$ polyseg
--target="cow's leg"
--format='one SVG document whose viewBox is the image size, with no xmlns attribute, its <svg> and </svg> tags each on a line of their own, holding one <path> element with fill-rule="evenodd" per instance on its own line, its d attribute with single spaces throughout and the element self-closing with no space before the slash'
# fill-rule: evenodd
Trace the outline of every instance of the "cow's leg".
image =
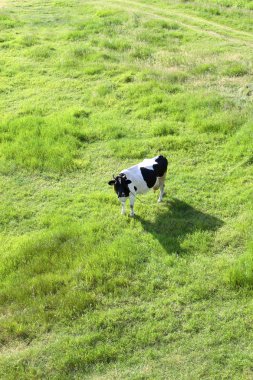
<svg viewBox="0 0 253 380">
<path fill-rule="evenodd" d="M 160 196 L 159 194 L 158 202 L 162 202 L 162 201 L 164 194 L 165 182 L 166 172 L 163 177 L 159 178 Z"/>
<path fill-rule="evenodd" d="M 121 214 L 124 215 L 125 215 L 125 201 L 121 201 L 122 207 Z"/>
<path fill-rule="evenodd" d="M 162 202 L 163 197 L 164 193 L 164 185 L 163 183 L 160 187 L 160 194 L 158 200 L 159 203 Z"/>
<path fill-rule="evenodd" d="M 131 194 L 130 197 L 130 216 L 133 217 L 134 215 L 134 206 L 135 196 Z"/>
</svg>

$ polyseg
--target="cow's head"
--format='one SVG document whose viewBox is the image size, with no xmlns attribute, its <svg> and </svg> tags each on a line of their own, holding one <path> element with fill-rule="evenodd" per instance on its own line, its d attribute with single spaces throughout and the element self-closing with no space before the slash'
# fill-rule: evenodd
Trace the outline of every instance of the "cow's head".
<svg viewBox="0 0 253 380">
<path fill-rule="evenodd" d="M 131 182 L 131 181 L 127 179 L 125 174 L 122 173 L 115 177 L 114 178 L 114 179 L 108 182 L 109 185 L 114 186 L 114 189 L 120 200 L 121 200 L 129 196 L 130 191 L 128 186 Z"/>
</svg>

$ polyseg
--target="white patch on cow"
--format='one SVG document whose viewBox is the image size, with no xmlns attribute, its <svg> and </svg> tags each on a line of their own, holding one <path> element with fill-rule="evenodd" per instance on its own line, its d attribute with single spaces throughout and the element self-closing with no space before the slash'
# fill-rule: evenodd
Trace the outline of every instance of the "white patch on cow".
<svg viewBox="0 0 253 380">
<path fill-rule="evenodd" d="M 150 170 L 153 170 L 153 165 L 157 164 L 156 160 L 158 156 L 151 159 L 144 159 L 142 162 L 127 169 L 125 169 L 120 173 L 124 173 L 128 179 L 132 181 L 132 183 L 128 186 L 130 190 L 133 194 L 143 194 L 149 191 L 150 189 L 147 185 L 147 184 L 143 179 L 143 177 L 140 168 L 143 167 Z M 157 181 L 154 187 L 158 185 L 158 178 Z M 134 189 L 134 186 L 136 186 L 137 190 Z"/>
</svg>

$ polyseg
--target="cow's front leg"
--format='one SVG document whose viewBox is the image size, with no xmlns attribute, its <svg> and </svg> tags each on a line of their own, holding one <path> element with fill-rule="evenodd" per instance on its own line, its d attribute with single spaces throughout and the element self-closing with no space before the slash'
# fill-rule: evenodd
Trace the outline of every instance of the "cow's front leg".
<svg viewBox="0 0 253 380">
<path fill-rule="evenodd" d="M 165 193 L 164 191 L 165 185 L 166 172 L 163 177 L 159 178 L 160 196 L 159 194 L 158 202 L 162 202 L 163 197 Z"/>
<path fill-rule="evenodd" d="M 125 215 L 125 201 L 121 201 L 122 206 L 121 213 L 123 215 Z"/>
<path fill-rule="evenodd" d="M 135 197 L 134 195 L 130 195 L 130 216 L 133 217 L 134 215 L 134 205 Z"/>
<path fill-rule="evenodd" d="M 160 185 L 160 194 L 158 200 L 159 203 L 162 202 L 163 197 L 165 193 L 164 190 L 165 186 L 163 181 Z"/>
</svg>

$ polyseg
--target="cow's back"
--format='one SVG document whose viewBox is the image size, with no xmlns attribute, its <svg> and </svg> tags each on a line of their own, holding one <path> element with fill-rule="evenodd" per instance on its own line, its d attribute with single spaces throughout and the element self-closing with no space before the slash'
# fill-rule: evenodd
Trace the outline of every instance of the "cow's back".
<svg viewBox="0 0 253 380">
<path fill-rule="evenodd" d="M 150 159 L 145 159 L 138 165 L 140 169 L 141 168 L 145 168 L 149 170 L 154 170 L 155 173 L 157 177 L 161 177 L 165 174 L 167 170 L 168 162 L 166 158 L 164 156 L 160 155 Z"/>
<path fill-rule="evenodd" d="M 154 187 L 158 185 L 158 178 L 163 176 L 167 170 L 168 161 L 165 157 L 160 155 L 150 159 L 145 159 L 140 163 L 122 171 L 126 176 L 126 177 L 133 182 L 129 185 L 130 191 L 137 193 L 146 193 L 149 189 Z"/>
</svg>

